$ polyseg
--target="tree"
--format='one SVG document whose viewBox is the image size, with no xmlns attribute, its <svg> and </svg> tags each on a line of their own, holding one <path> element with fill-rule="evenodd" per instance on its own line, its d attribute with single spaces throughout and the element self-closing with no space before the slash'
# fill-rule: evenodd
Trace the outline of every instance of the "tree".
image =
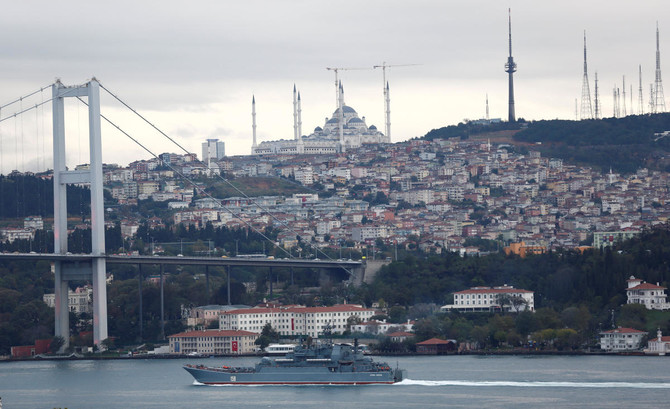
<svg viewBox="0 0 670 409">
<path fill-rule="evenodd" d="M 273 328 L 270 323 L 266 323 L 262 330 L 261 334 L 254 343 L 259 346 L 264 350 L 270 343 L 279 341 L 279 333 L 275 330 Z"/>
<path fill-rule="evenodd" d="M 65 341 L 64 337 L 60 336 L 54 336 L 51 341 L 49 348 L 50 352 L 55 353 L 61 352 L 61 350 L 65 343 Z"/>
</svg>

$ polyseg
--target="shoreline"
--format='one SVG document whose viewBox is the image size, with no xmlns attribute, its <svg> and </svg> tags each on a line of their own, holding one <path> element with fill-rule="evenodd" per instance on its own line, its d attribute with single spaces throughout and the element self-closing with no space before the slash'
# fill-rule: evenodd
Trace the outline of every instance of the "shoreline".
<svg viewBox="0 0 670 409">
<path fill-rule="evenodd" d="M 213 355 L 204 355 L 196 356 L 177 354 L 140 354 L 131 356 L 106 356 L 102 355 L 98 356 L 93 355 L 77 356 L 46 356 L 19 358 L 0 358 L 0 363 L 5 362 L 20 362 L 51 361 L 122 360 L 172 360 L 176 359 L 197 360 L 217 358 L 256 357 L 262 357 L 268 355 L 260 354 Z M 657 357 L 660 355 L 654 354 L 646 354 L 641 351 L 623 353 L 617 352 L 585 351 L 464 351 L 460 352 L 453 352 L 441 354 L 420 354 L 414 353 L 392 354 L 369 354 L 373 356 L 415 357 L 428 356 L 464 356 L 468 355 L 485 356 L 642 356 Z"/>
</svg>

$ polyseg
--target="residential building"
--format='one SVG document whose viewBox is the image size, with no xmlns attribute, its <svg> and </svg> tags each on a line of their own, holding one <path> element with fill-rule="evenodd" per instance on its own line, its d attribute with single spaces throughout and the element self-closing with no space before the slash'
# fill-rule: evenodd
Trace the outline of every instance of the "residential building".
<svg viewBox="0 0 670 409">
<path fill-rule="evenodd" d="M 634 231 L 621 231 L 599 232 L 593 232 L 593 246 L 600 249 L 605 247 L 609 247 L 636 236 L 641 232 L 637 231 Z"/>
<path fill-rule="evenodd" d="M 69 311 L 79 314 L 84 313 L 92 314 L 92 295 L 93 291 L 91 286 L 85 286 L 83 287 L 78 287 L 74 290 L 68 290 L 68 305 Z M 55 294 L 43 294 L 43 300 L 50 308 L 55 308 Z"/>
<path fill-rule="evenodd" d="M 534 292 L 528 290 L 516 289 L 512 286 L 505 285 L 496 287 L 473 287 L 467 290 L 457 292 L 453 293 L 454 299 L 454 304 L 442 306 L 440 311 L 445 312 L 452 310 L 479 312 L 513 311 L 517 312 L 522 311 L 534 311 Z"/>
<path fill-rule="evenodd" d="M 642 339 L 648 333 L 630 328 L 622 328 L 620 327 L 615 329 L 601 332 L 600 334 L 601 338 L 600 342 L 601 346 L 601 350 L 605 351 L 614 352 L 632 351 L 639 350 Z"/>
<path fill-rule="evenodd" d="M 628 304 L 643 304 L 647 309 L 660 310 L 665 310 L 670 309 L 670 303 L 668 303 L 665 291 L 667 287 L 663 287 L 657 284 L 655 285 L 648 283 L 646 283 L 642 280 L 631 276 L 629 280 L 627 280 L 628 287 L 626 290 Z"/>
<path fill-rule="evenodd" d="M 255 350 L 255 342 L 259 334 L 246 331 L 214 330 L 205 330 L 203 331 L 189 331 L 176 334 L 169 336 L 169 353 L 174 354 L 229 354 L 236 355 L 253 353 Z"/>
</svg>

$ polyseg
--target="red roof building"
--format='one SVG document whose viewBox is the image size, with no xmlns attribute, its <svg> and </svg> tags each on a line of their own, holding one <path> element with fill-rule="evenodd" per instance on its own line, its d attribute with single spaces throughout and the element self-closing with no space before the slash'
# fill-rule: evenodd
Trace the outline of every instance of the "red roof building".
<svg viewBox="0 0 670 409">
<path fill-rule="evenodd" d="M 635 351 L 640 349 L 642 339 L 648 333 L 646 332 L 630 328 L 622 328 L 620 327 L 615 329 L 604 331 L 600 333 L 601 338 L 600 342 L 601 346 L 601 350 L 612 352 L 618 352 Z"/>
<path fill-rule="evenodd" d="M 444 340 L 436 338 L 432 338 L 430 339 L 416 344 L 417 352 L 419 354 L 429 354 L 434 355 L 441 354 L 445 354 L 451 351 L 456 351 L 456 340 Z"/>
<path fill-rule="evenodd" d="M 631 276 L 627 281 L 628 286 L 626 290 L 628 304 L 643 304 L 647 309 L 656 310 L 665 310 L 670 309 L 670 303 L 667 302 L 666 287 L 663 287 L 657 284 L 655 285 L 647 283 L 640 279 Z"/>
</svg>

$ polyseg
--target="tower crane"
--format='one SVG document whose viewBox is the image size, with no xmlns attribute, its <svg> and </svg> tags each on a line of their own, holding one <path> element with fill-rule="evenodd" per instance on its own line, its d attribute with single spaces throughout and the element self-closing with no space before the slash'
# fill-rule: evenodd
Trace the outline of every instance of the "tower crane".
<svg viewBox="0 0 670 409">
<path fill-rule="evenodd" d="M 367 70 L 370 68 L 354 67 L 355 68 L 349 67 L 326 67 L 326 69 L 330 71 L 334 71 L 335 75 L 336 100 L 336 107 L 339 107 L 339 93 L 338 76 L 338 72 L 340 71 L 353 70 Z"/>
<path fill-rule="evenodd" d="M 390 142 L 391 135 L 390 116 L 390 105 L 389 90 L 388 85 L 386 79 L 386 68 L 398 67 L 415 66 L 422 64 L 407 64 L 387 65 L 385 61 L 381 65 L 377 65 L 373 66 L 373 69 L 382 68 L 383 76 L 383 89 L 384 101 L 385 123 L 385 130 L 386 136 Z"/>
</svg>

